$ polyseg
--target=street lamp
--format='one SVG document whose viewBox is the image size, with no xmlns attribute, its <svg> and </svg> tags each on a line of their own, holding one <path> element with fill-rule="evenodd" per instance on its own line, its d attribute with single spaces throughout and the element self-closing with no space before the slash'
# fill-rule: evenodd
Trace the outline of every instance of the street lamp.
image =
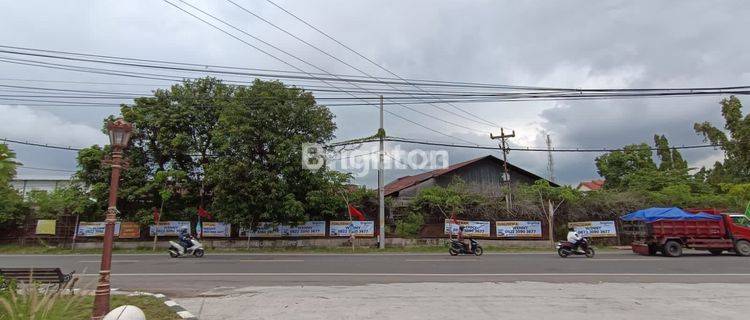
<svg viewBox="0 0 750 320">
<path fill-rule="evenodd" d="M 115 225 L 118 211 L 116 207 L 118 186 L 119 186 L 120 173 L 123 166 L 123 149 L 127 147 L 133 127 L 133 125 L 125 121 L 121 118 L 107 124 L 112 152 L 111 159 L 104 161 L 112 167 L 107 212 L 101 264 L 98 283 L 95 293 L 94 305 L 91 320 L 100 320 L 109 312 L 111 263 L 114 233 Z"/>
</svg>

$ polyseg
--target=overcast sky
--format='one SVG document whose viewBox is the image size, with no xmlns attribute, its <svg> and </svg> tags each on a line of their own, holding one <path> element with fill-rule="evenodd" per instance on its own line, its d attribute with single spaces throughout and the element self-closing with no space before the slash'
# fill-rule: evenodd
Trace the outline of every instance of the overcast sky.
<svg viewBox="0 0 750 320">
<path fill-rule="evenodd" d="M 276 0 L 281 5 L 402 77 L 504 84 L 567 87 L 628 88 L 747 85 L 750 81 L 750 43 L 747 39 L 747 19 L 750 15 L 750 3 L 743 1 L 432 1 L 308 1 Z M 25 1 L 0 2 L 0 44 L 7 45 L 141 58 L 274 69 L 291 68 L 207 26 L 162 1 Z M 627 143 L 649 142 L 655 133 L 665 134 L 674 145 L 700 144 L 703 140 L 692 131 L 693 122 L 709 121 L 722 126 L 718 96 L 625 100 L 509 102 L 458 105 L 463 109 L 515 131 L 514 145 L 542 147 L 545 133 L 550 133 L 555 147 L 619 147 Z M 115 108 L 39 107 L 0 104 L 0 137 L 82 147 L 107 141 L 100 129 L 103 118 L 119 110 Z M 47 86 L 89 90 L 147 92 L 165 83 L 0 63 L 0 84 Z M 186 0 L 332 73 L 356 74 L 352 69 L 325 56 L 224 1 Z M 389 76 L 264 1 L 235 0 L 245 7 L 351 64 L 378 76 Z M 434 120 L 396 106 L 387 106 L 388 110 L 439 131 L 484 145 L 496 143 L 488 138 L 490 128 L 481 127 L 427 105 L 417 105 L 424 112 L 476 129 L 471 131 Z M 376 109 L 364 107 L 332 107 L 338 127 L 336 141 L 375 134 L 378 122 Z M 560 182 L 575 185 L 581 180 L 597 178 L 593 154 L 554 154 L 556 176 Z M 76 153 L 12 145 L 24 166 L 74 170 Z M 386 114 L 386 129 L 389 135 L 441 141 L 451 140 Z M 511 152 L 508 161 L 545 177 L 547 153 Z M 682 152 L 693 167 L 710 164 L 723 156 L 718 150 L 702 149 Z M 102 85 L 98 86 L 27 82 L 7 79 L 84 81 L 130 83 L 144 86 Z M 453 163 L 494 152 L 447 149 Z M 66 173 L 21 168 L 20 177 L 60 176 Z M 412 170 L 388 170 L 386 180 L 416 172 Z M 356 182 L 373 185 L 376 175 L 367 175 Z M 246 42 L 263 46 L 248 37 Z M 307 71 L 317 71 L 300 64 Z"/>
</svg>

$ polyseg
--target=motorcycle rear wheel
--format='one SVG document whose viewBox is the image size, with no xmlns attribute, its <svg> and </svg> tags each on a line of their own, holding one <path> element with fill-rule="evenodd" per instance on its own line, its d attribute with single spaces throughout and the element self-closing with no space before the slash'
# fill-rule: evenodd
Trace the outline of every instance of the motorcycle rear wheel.
<svg viewBox="0 0 750 320">
<path fill-rule="evenodd" d="M 197 249 L 194 251 L 194 255 L 199 258 L 203 257 L 204 255 L 204 250 L 202 249 Z"/>
<path fill-rule="evenodd" d="M 561 249 L 558 249 L 558 255 L 563 258 L 567 258 L 570 254 L 571 253 L 563 248 L 559 248 Z"/>
<path fill-rule="evenodd" d="M 449 248 L 449 254 L 452 256 L 457 256 L 459 253 L 456 249 L 452 248 Z"/>
<path fill-rule="evenodd" d="M 180 255 L 179 254 L 175 252 L 170 250 L 169 253 L 170 257 L 172 258 L 176 258 Z"/>
</svg>

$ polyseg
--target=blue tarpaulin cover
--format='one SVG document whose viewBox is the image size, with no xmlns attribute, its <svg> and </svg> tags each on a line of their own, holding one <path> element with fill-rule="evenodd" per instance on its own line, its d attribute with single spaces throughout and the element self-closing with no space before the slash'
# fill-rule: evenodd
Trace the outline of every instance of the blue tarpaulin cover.
<svg viewBox="0 0 750 320">
<path fill-rule="evenodd" d="M 652 222 L 662 220 L 721 220 L 721 216 L 707 213 L 701 213 L 693 214 L 676 207 L 669 208 L 651 208 L 639 210 L 623 216 L 622 215 L 621 220 L 626 221 L 639 221 Z"/>
</svg>

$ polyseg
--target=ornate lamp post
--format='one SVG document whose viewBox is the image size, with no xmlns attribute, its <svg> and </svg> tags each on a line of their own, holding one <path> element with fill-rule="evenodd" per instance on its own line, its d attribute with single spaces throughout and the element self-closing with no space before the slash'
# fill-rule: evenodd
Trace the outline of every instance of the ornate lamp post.
<svg viewBox="0 0 750 320">
<path fill-rule="evenodd" d="M 98 283 L 95 294 L 94 305 L 91 320 L 100 320 L 109 312 L 110 292 L 110 278 L 113 241 L 117 210 L 116 205 L 120 174 L 124 163 L 123 158 L 123 149 L 127 146 L 131 133 L 133 129 L 133 125 L 125 121 L 120 117 L 116 121 L 108 123 L 107 128 L 109 132 L 110 144 L 112 148 L 111 160 L 106 161 L 112 166 L 111 179 L 109 192 L 108 207 L 106 218 L 105 232 L 103 242 L 103 251 Z"/>
</svg>

